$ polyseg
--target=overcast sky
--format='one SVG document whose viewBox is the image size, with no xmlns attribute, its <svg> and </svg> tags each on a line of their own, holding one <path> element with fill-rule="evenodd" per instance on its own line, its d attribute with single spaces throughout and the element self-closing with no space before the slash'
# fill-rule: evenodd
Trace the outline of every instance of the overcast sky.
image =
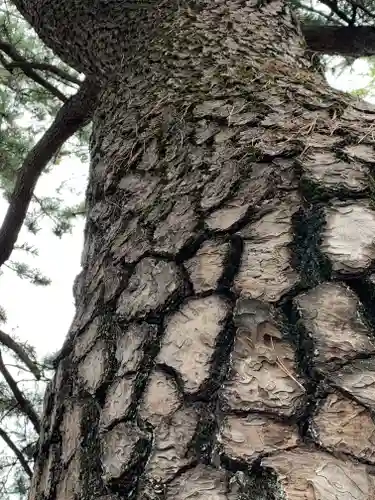
<svg viewBox="0 0 375 500">
<path fill-rule="evenodd" d="M 20 244 L 26 241 L 38 248 L 40 254 L 36 257 L 26 258 L 23 252 L 17 252 L 17 259 L 38 268 L 53 281 L 46 287 L 36 286 L 18 277 L 4 266 L 4 273 L 0 278 L 0 305 L 5 309 L 7 316 L 7 323 L 2 328 L 7 332 L 15 331 L 19 338 L 27 340 L 37 348 L 38 353 L 42 355 L 56 351 L 62 344 L 69 327 L 74 312 L 72 292 L 72 283 L 80 268 L 80 257 L 83 244 L 83 233 L 84 223 L 82 219 L 76 223 L 73 232 L 65 235 L 60 239 L 53 235 L 48 219 L 44 219 L 42 229 L 34 236 L 24 229 L 18 240 Z M 84 195 L 88 167 L 75 158 L 65 159 L 56 167 L 52 173 L 43 177 L 38 184 L 36 195 L 53 196 L 57 187 L 64 181 L 78 193 L 75 195 L 67 190 L 66 194 L 67 202 L 72 204 L 81 200 L 78 194 Z M 7 204 L 1 200 L 0 205 L 1 218 L 4 216 Z"/>
</svg>

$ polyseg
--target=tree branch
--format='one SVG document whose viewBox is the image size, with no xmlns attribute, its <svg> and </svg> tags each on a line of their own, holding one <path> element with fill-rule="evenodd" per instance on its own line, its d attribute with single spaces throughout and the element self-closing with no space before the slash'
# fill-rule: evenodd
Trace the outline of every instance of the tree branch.
<svg viewBox="0 0 375 500">
<path fill-rule="evenodd" d="M 35 70 L 46 71 L 60 77 L 62 79 L 78 85 L 79 85 L 83 82 L 76 77 L 71 75 L 67 72 L 60 68 L 51 64 L 38 62 L 28 61 L 25 60 L 24 62 L 19 61 L 12 62 L 7 64 L 7 69 L 11 70 L 16 67 L 23 69 L 28 67 Z"/>
<path fill-rule="evenodd" d="M 41 373 L 37 365 L 31 359 L 23 347 L 13 339 L 11 336 L 0 330 L 0 343 L 12 350 L 18 357 L 27 367 L 33 374 L 38 381 L 41 377 Z"/>
<path fill-rule="evenodd" d="M 361 57 L 375 55 L 375 28 L 371 26 L 360 26 L 356 27 L 352 26 L 343 27 L 339 26 L 328 26 L 302 25 L 302 30 L 309 50 L 326 54 L 338 54 L 344 56 Z"/>
<path fill-rule="evenodd" d="M 368 16 L 373 19 L 375 18 L 375 13 L 368 9 L 364 4 L 364 2 L 360 1 L 361 2 L 354 0 L 348 0 L 351 5 L 354 9 L 359 9 Z M 325 3 L 326 0 L 320 0 L 324 3 Z"/>
<path fill-rule="evenodd" d="M 53 95 L 59 99 L 63 102 L 66 102 L 68 99 L 62 92 L 46 80 L 41 76 L 33 69 L 29 65 L 27 60 L 22 57 L 14 47 L 10 43 L 0 40 L 0 49 L 6 54 L 15 62 L 23 65 L 22 70 L 26 76 L 27 76 L 43 87 Z M 3 63 L 6 69 L 9 71 L 14 68 L 8 66 Z"/>
<path fill-rule="evenodd" d="M 314 8 L 304 4 L 303 5 L 300 1 L 296 2 L 296 6 L 302 10 L 300 11 L 305 11 L 313 13 L 316 17 L 317 14 L 322 17 L 328 22 L 332 22 L 333 12 L 331 11 L 330 13 L 326 13 L 322 11 L 318 11 Z M 343 24 L 343 22 L 341 19 L 337 21 L 341 24 Z"/>
<path fill-rule="evenodd" d="M 10 449 L 11 449 L 22 466 L 26 474 L 31 478 L 33 473 L 29 466 L 27 461 L 22 452 L 21 452 L 13 441 L 7 433 L 1 427 L 0 430 L 0 436 Z"/>
<path fill-rule="evenodd" d="M 12 392 L 19 405 L 21 410 L 30 420 L 34 428 L 38 435 L 40 434 L 40 429 L 41 427 L 40 420 L 31 403 L 25 398 L 23 394 L 18 387 L 17 383 L 7 369 L 3 361 L 1 351 L 0 352 L 0 371 Z"/>
<path fill-rule="evenodd" d="M 18 175 L 7 212 L 0 230 L 0 267 L 10 256 L 27 212 L 30 201 L 36 184 L 43 170 L 59 148 L 79 129 L 89 123 L 96 105 L 99 89 L 94 78 L 87 78 L 82 84 L 78 92 L 67 101 L 58 112 L 52 124 L 43 136 L 28 154 Z"/>
<path fill-rule="evenodd" d="M 340 9 L 337 4 L 337 0 L 321 0 L 321 2 L 331 9 L 332 12 L 339 18 L 345 22 L 349 25 L 350 25 L 351 19 L 341 10 Z"/>
</svg>

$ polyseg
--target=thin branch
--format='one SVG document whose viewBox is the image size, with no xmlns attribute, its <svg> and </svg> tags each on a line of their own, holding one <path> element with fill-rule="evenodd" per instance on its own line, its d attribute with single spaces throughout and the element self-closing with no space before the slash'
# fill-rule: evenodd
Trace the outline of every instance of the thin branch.
<svg viewBox="0 0 375 500">
<path fill-rule="evenodd" d="M 349 25 L 350 25 L 350 17 L 348 17 L 345 13 L 340 10 L 337 4 L 337 0 L 319 0 L 328 7 L 341 19 Z"/>
<path fill-rule="evenodd" d="M 352 6 L 354 8 L 358 8 L 367 15 L 374 20 L 375 16 L 374 12 L 372 12 L 367 8 L 363 5 L 363 2 L 359 2 L 354 0 L 349 0 L 349 2 Z"/>
<path fill-rule="evenodd" d="M 316 15 L 318 14 L 320 16 L 324 18 L 327 22 L 331 22 L 332 20 L 332 16 L 333 12 L 328 13 L 328 14 L 322 11 L 319 11 L 315 9 L 317 8 L 306 6 L 308 5 L 303 4 L 299 2 L 295 5 L 303 11 L 311 12 L 312 13 Z M 342 22 L 341 18 L 338 22 Z"/>
<path fill-rule="evenodd" d="M 7 445 L 13 452 L 22 466 L 26 474 L 31 478 L 33 473 L 29 466 L 27 461 L 22 452 L 21 452 L 13 441 L 7 433 L 7 432 L 0 428 L 0 436 Z"/>
<path fill-rule="evenodd" d="M 37 380 L 40 380 L 41 376 L 40 370 L 36 364 L 31 359 L 24 348 L 9 335 L 4 332 L 0 329 L 0 343 L 12 350 L 18 357 L 27 367 Z"/>
<path fill-rule="evenodd" d="M 66 102 L 68 99 L 62 92 L 37 73 L 34 69 L 32 69 L 25 58 L 15 49 L 13 45 L 5 41 L 0 39 L 0 49 L 14 61 L 19 63 L 23 65 L 22 70 L 26 76 L 27 76 L 43 87 L 53 95 L 59 99 L 63 102 Z M 8 62 L 6 65 L 3 63 L 6 69 L 10 71 L 14 68 L 8 68 Z"/>
<path fill-rule="evenodd" d="M 38 204 L 40 208 L 42 213 L 51 220 L 54 224 L 58 224 L 59 221 L 58 221 L 57 217 L 54 216 L 46 210 L 43 204 L 43 201 L 40 199 L 34 194 L 32 197 L 37 203 Z"/>
<path fill-rule="evenodd" d="M 0 416 L 0 422 L 1 422 L 13 411 L 18 407 L 18 405 L 16 402 L 14 405 L 10 407 L 7 411 Z"/>
<path fill-rule="evenodd" d="M 353 5 L 352 3 L 351 8 L 352 6 L 352 12 L 350 22 L 350 26 L 354 26 L 356 21 L 357 11 L 358 10 L 357 5 Z"/>
<path fill-rule="evenodd" d="M 19 172 L 6 215 L 0 230 L 0 267 L 9 258 L 23 223 L 37 182 L 43 170 L 59 148 L 79 129 L 89 123 L 96 105 L 99 89 L 94 79 L 87 78 L 82 84 L 77 93 L 70 98 L 59 110 L 52 124 L 43 136 L 27 155 L 22 167 Z"/>
<path fill-rule="evenodd" d="M 23 394 L 18 387 L 17 383 L 7 369 L 3 361 L 2 355 L 0 349 L 0 371 L 8 385 L 18 403 L 21 410 L 30 420 L 34 428 L 38 435 L 40 434 L 40 429 L 41 427 L 40 420 L 31 403 L 25 398 Z"/>
<path fill-rule="evenodd" d="M 60 68 L 54 65 L 47 63 L 28 61 L 18 61 L 8 63 L 7 67 L 10 71 L 14 68 L 19 68 L 23 69 L 28 67 L 31 69 L 42 71 L 46 71 L 53 74 L 58 76 L 64 80 L 66 80 L 75 84 L 79 85 L 83 82 L 78 78 L 72 75 Z"/>
</svg>

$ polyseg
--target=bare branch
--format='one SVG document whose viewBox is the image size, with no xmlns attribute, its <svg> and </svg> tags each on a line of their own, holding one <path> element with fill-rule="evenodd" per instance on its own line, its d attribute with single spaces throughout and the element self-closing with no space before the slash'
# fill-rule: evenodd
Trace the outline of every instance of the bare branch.
<svg viewBox="0 0 375 500">
<path fill-rule="evenodd" d="M 10 449 L 11 449 L 22 466 L 25 472 L 29 477 L 30 479 L 32 476 L 32 470 L 31 470 L 25 457 L 7 433 L 6 431 L 1 428 L 0 429 L 0 436 Z"/>
<path fill-rule="evenodd" d="M 317 11 L 314 7 L 310 7 L 307 5 L 300 3 L 302 2 L 297 2 L 296 6 L 302 10 L 305 11 L 310 12 L 316 15 L 317 14 L 322 17 L 328 22 L 332 22 L 332 16 L 333 12 L 331 11 L 330 13 L 326 13 L 322 11 Z M 343 24 L 343 22 L 341 19 L 337 21 L 341 24 Z"/>
<path fill-rule="evenodd" d="M 27 65 L 20 69 L 22 69 L 26 76 L 27 76 L 43 87 L 49 92 L 63 102 L 66 102 L 68 98 L 57 88 L 53 85 L 31 68 Z M 28 62 L 13 46 L 13 45 L 0 39 L 0 49 L 9 57 L 14 61 L 23 64 Z M 3 63 L 5 68 L 9 71 L 13 69 L 8 67 L 8 63 Z"/>
<path fill-rule="evenodd" d="M 79 129 L 89 123 L 96 105 L 99 89 L 95 79 L 87 78 L 82 84 L 78 92 L 67 101 L 58 112 L 52 124 L 43 136 L 27 155 L 22 167 L 19 172 L 6 215 L 0 230 L 0 267 L 10 256 L 12 251 L 25 217 L 37 182 L 43 170 L 59 148 Z"/>
<path fill-rule="evenodd" d="M 33 362 L 23 347 L 13 339 L 11 336 L 0 330 L 0 343 L 12 350 L 34 375 L 37 380 L 40 380 L 41 376 L 41 372 L 35 362 Z"/>
<path fill-rule="evenodd" d="M 25 75 L 27 76 L 43 87 L 53 95 L 59 99 L 63 102 L 65 102 L 69 99 L 58 89 L 41 76 L 33 69 L 29 65 L 27 60 L 15 49 L 13 45 L 3 40 L 0 40 L 0 49 L 15 62 L 20 64 L 24 67 L 21 68 Z M 7 70 L 10 71 L 15 68 L 8 67 L 8 63 L 3 63 Z"/>
<path fill-rule="evenodd" d="M 349 2 L 355 10 L 359 9 L 363 12 L 368 16 L 373 19 L 375 18 L 375 14 L 367 8 L 364 6 L 362 1 L 360 2 L 353 0 L 348 0 Z"/>
<path fill-rule="evenodd" d="M 337 0 L 319 0 L 333 11 L 336 15 L 338 17 L 349 25 L 351 24 L 351 19 L 344 12 L 340 10 L 337 4 Z"/>
<path fill-rule="evenodd" d="M 7 64 L 7 68 L 10 72 L 14 68 L 19 68 L 23 69 L 28 67 L 28 68 L 41 71 L 46 71 L 53 74 L 58 76 L 63 79 L 75 84 L 79 85 L 83 82 L 78 78 L 72 75 L 60 68 L 51 64 L 38 62 L 28 61 L 25 60 L 24 62 L 18 61 L 12 62 Z"/>
<path fill-rule="evenodd" d="M 17 383 L 7 369 L 3 361 L 2 355 L 0 349 L 0 371 L 12 392 L 14 396 L 18 403 L 21 410 L 30 420 L 34 428 L 39 436 L 41 425 L 40 420 L 31 403 L 26 399 L 21 391 L 18 387 Z"/>
</svg>

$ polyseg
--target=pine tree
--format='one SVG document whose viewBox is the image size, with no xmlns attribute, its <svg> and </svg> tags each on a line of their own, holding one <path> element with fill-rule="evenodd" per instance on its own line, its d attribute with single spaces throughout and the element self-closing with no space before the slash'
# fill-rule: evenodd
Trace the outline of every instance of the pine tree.
<svg viewBox="0 0 375 500">
<path fill-rule="evenodd" d="M 85 73 L 93 100 L 100 88 L 93 124 L 83 271 L 76 282 L 77 313 L 66 344 L 56 362 L 57 372 L 46 393 L 39 451 L 30 498 L 172 499 L 177 498 L 299 498 L 371 499 L 375 493 L 372 440 L 374 395 L 373 280 L 374 216 L 372 166 L 374 162 L 372 128 L 375 109 L 330 88 L 308 58 L 297 21 L 283 2 L 248 3 L 219 1 L 196 4 L 131 4 L 121 1 L 16 1 L 16 5 L 51 49 L 76 70 Z"/>
</svg>

